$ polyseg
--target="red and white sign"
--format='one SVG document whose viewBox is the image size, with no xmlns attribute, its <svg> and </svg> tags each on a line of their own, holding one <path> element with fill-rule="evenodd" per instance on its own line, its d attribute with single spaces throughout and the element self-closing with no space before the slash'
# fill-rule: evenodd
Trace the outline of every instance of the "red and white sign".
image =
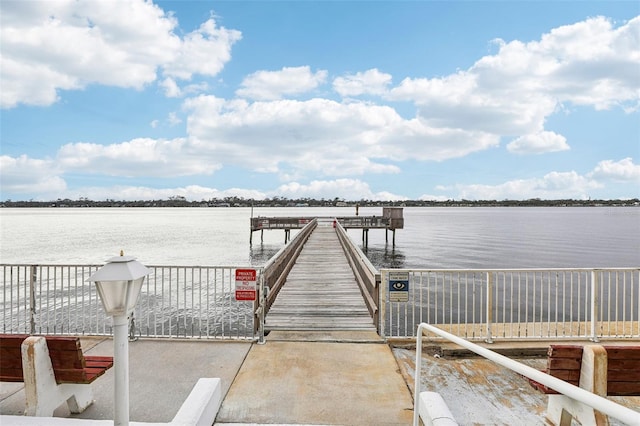
<svg viewBox="0 0 640 426">
<path fill-rule="evenodd" d="M 255 269 L 236 269 L 235 278 L 236 283 L 235 296 L 237 301 L 252 301 L 256 300 L 256 279 L 257 275 Z"/>
</svg>

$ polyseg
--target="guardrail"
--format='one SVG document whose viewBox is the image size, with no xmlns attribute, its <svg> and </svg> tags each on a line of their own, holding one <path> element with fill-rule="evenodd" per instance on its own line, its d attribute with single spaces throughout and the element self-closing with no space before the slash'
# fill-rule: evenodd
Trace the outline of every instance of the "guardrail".
<svg viewBox="0 0 640 426">
<path fill-rule="evenodd" d="M 254 302 L 235 301 L 235 270 L 242 267 L 225 266 L 215 267 L 191 266 L 148 266 L 152 271 L 145 281 L 130 326 L 130 337 L 169 337 L 235 339 L 247 340 L 256 338 L 254 311 Z M 4 264 L 0 266 L 2 276 L 2 289 L 0 293 L 1 328 L 3 333 L 94 335 L 112 335 L 111 320 L 105 315 L 94 284 L 86 281 L 101 265 L 10 265 Z M 262 268 L 253 268 L 260 277 Z"/>
<path fill-rule="evenodd" d="M 420 409 L 419 404 L 420 389 L 422 340 L 424 329 L 465 348 L 498 364 L 555 390 L 573 399 L 589 406 L 611 417 L 630 425 L 638 425 L 640 414 L 635 411 L 564 381 L 487 349 L 426 323 L 420 323 L 417 327 L 416 365 L 414 381 L 414 410 L 413 425 L 418 426 Z"/>
<path fill-rule="evenodd" d="M 404 338 L 413 337 L 418 324 L 424 322 L 436 325 L 456 335 L 470 340 L 479 339 L 492 342 L 494 338 L 515 339 L 590 339 L 594 341 L 607 337 L 640 338 L 640 268 L 619 268 L 583 269 L 539 269 L 469 270 L 381 269 L 384 290 L 381 294 L 381 336 Z M 389 280 L 389 272 L 395 280 Z"/>
<path fill-rule="evenodd" d="M 379 292 L 381 277 L 377 270 L 371 263 L 364 253 L 353 242 L 348 236 L 346 231 L 338 220 L 336 223 L 336 232 L 351 267 L 353 271 L 369 312 L 373 319 L 378 330 L 380 321 L 379 315 L 378 302 L 380 298 Z"/>
</svg>

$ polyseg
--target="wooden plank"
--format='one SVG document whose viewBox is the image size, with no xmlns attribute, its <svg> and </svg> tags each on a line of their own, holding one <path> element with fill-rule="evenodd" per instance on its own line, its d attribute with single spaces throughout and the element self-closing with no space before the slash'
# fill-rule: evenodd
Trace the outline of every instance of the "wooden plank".
<svg viewBox="0 0 640 426">
<path fill-rule="evenodd" d="M 334 229 L 330 227 L 318 226 L 310 236 L 266 318 L 265 324 L 266 330 L 355 330 L 360 329 L 375 330 L 375 327 L 367 309 L 346 257 Z"/>
</svg>

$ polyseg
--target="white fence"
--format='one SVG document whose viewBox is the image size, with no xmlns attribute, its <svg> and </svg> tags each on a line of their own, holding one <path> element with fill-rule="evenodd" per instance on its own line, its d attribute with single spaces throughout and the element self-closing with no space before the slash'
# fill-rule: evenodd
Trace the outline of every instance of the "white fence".
<svg viewBox="0 0 640 426">
<path fill-rule="evenodd" d="M 469 270 L 381 269 L 383 291 L 381 291 L 381 334 L 387 337 L 414 337 L 418 324 L 425 322 L 439 327 L 465 339 L 479 339 L 491 342 L 494 338 L 517 339 L 557 339 L 588 338 L 595 340 L 607 337 L 640 338 L 640 268 L 578 269 Z"/>
<path fill-rule="evenodd" d="M 633 338 L 640 338 L 640 268 L 614 269 L 428 270 L 383 269 L 380 296 L 380 335 L 392 338 L 414 338 L 419 323 L 427 322 L 463 338 L 474 340 L 512 339 Z M 235 301 L 235 270 L 241 267 L 149 266 L 152 272 L 145 281 L 134 315 L 130 336 L 239 339 L 258 339 L 258 325 L 254 314 L 258 303 Z M 111 321 L 104 313 L 93 284 L 85 280 L 102 265 L 0 265 L 2 284 L 0 292 L 0 333 L 96 335 L 111 335 Z M 394 274 L 393 278 L 406 278 L 406 286 L 390 295 L 389 272 Z M 263 268 L 252 268 L 257 270 L 259 280 L 263 279 Z"/>
<path fill-rule="evenodd" d="M 148 266 L 152 271 L 145 281 L 131 323 L 130 337 L 171 337 L 194 338 L 255 339 L 254 302 L 235 301 L 235 270 L 241 267 L 159 266 Z M 0 333 L 95 335 L 111 335 L 111 319 L 105 315 L 94 285 L 86 280 L 102 265 L 0 265 L 2 276 L 2 288 L 0 292 L 0 306 L 1 316 Z M 256 268 L 259 280 L 262 274 L 261 268 Z"/>
</svg>

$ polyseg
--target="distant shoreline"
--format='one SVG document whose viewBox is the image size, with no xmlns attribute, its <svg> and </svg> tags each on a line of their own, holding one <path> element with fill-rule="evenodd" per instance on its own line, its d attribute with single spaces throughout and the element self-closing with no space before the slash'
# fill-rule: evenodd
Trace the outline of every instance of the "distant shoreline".
<svg viewBox="0 0 640 426">
<path fill-rule="evenodd" d="M 82 199 L 78 200 L 32 201 L 14 201 L 8 200 L 0 203 L 0 208 L 110 208 L 133 207 L 145 208 L 172 207 L 197 207 L 218 208 L 247 207 L 358 207 L 519 207 L 640 207 L 640 199 L 617 200 L 544 200 L 540 199 L 518 200 L 449 200 L 445 201 L 423 200 L 385 201 L 346 201 L 337 199 L 329 200 L 302 199 L 292 200 L 279 198 L 263 200 L 250 200 L 232 197 L 221 200 L 214 199 L 207 201 L 188 201 L 182 197 L 174 197 L 168 200 L 114 201 L 116 200 L 97 201 Z"/>
</svg>

